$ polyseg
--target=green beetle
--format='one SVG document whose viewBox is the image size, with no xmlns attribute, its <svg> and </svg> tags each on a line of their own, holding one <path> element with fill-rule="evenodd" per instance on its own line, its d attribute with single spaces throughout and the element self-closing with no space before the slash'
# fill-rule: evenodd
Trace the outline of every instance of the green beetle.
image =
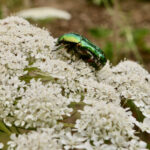
<svg viewBox="0 0 150 150">
<path fill-rule="evenodd" d="M 106 62 L 107 61 L 105 56 L 102 50 L 98 47 L 90 42 L 89 40 L 82 36 L 78 34 L 74 33 L 69 33 L 65 34 L 59 37 L 56 44 L 57 46 L 62 45 L 69 51 L 70 50 L 74 50 L 80 57 L 91 65 L 95 67 L 95 68 L 99 68 L 100 66 L 104 66 Z"/>
</svg>

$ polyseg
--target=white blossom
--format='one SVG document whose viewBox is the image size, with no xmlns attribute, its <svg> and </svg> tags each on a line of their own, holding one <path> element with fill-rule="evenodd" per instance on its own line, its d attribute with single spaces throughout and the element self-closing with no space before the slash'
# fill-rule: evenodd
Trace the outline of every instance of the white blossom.
<svg viewBox="0 0 150 150">
<path fill-rule="evenodd" d="M 73 79 L 78 76 L 77 75 L 77 74 L 75 70 L 69 65 L 66 62 L 58 60 L 52 60 L 48 59 L 46 60 L 45 61 L 45 62 L 38 61 L 32 65 L 32 67 L 36 67 L 40 69 L 41 71 L 49 73 L 52 77 L 64 80 L 65 78 L 70 79 L 68 78 Z"/>
<path fill-rule="evenodd" d="M 142 121 L 144 122 L 138 122 L 137 125 L 143 132 L 146 132 L 150 134 L 150 118 L 146 118 Z"/>
<path fill-rule="evenodd" d="M 128 60 L 126 60 L 121 62 L 115 67 L 113 67 L 112 72 L 118 74 L 127 74 L 125 75 L 132 74 L 130 75 L 135 74 L 141 76 L 147 76 L 149 74 L 148 71 L 145 70 L 142 66 L 135 62 Z"/>
<path fill-rule="evenodd" d="M 51 83 L 43 85 L 42 82 L 33 80 L 31 80 L 30 85 L 26 87 L 26 91 L 23 94 L 21 100 L 17 103 L 16 108 L 14 112 L 15 122 L 14 122 L 16 126 L 25 126 L 26 128 L 33 127 L 49 127 L 55 125 L 57 122 L 57 120 L 62 120 L 63 118 L 63 116 L 70 116 L 70 112 L 73 110 L 67 106 L 71 103 L 71 100 L 61 95 L 61 91 L 62 93 L 60 86 Z"/>
<path fill-rule="evenodd" d="M 27 134 L 21 134 L 17 136 L 14 134 L 11 135 L 11 141 L 8 142 L 8 150 L 40 150 L 49 150 L 47 149 L 54 150 L 62 150 L 62 145 L 58 140 L 57 138 L 59 137 L 53 128 L 49 129 L 47 128 L 43 129 L 45 128 L 41 129 L 38 129 L 38 131 L 32 131 Z"/>
<path fill-rule="evenodd" d="M 112 103 L 105 104 L 107 103 L 102 101 L 91 107 L 92 106 L 86 106 L 83 108 L 85 109 L 80 111 L 81 115 L 81 118 L 76 121 L 76 123 L 75 127 L 76 127 L 78 132 L 84 137 L 86 137 L 91 140 L 96 147 L 103 146 L 107 143 L 112 144 L 112 147 L 116 147 L 116 149 L 122 148 L 131 149 L 137 149 L 144 148 L 139 144 L 138 143 L 138 137 L 134 136 L 135 132 L 133 129 L 135 121 L 135 119 L 134 119 L 129 111 L 125 110 L 117 105 L 116 105 Z M 132 140 L 135 140 L 137 143 L 132 144 Z"/>
<path fill-rule="evenodd" d="M 53 37 L 51 37 L 49 33 L 46 31 L 31 25 L 25 20 L 21 18 L 17 17 L 8 17 L 8 18 L 1 20 L 0 21 L 0 76 L 0 118 L 2 118 L 6 124 L 10 126 L 10 122 L 13 122 L 14 118 L 15 105 L 22 97 L 24 93 L 25 89 L 26 86 L 24 81 L 20 80 L 20 77 L 24 76 L 28 72 L 24 70 L 27 69 L 32 64 L 34 64 L 34 62 L 48 58 L 50 59 L 50 51 L 55 48 L 54 43 L 55 41 Z"/>
<path fill-rule="evenodd" d="M 54 19 L 58 18 L 61 19 L 69 20 L 71 17 L 71 15 L 67 12 L 63 10 L 58 9 L 49 7 L 41 7 L 37 8 L 32 8 L 24 10 L 22 10 L 16 13 L 16 15 L 24 18 L 36 20 Z"/>
<path fill-rule="evenodd" d="M 62 136 L 60 140 L 63 145 L 65 145 L 64 148 L 66 150 L 75 149 L 75 148 L 79 149 L 85 145 L 84 143 L 86 140 L 87 139 L 83 137 L 78 133 L 74 133 L 73 135 L 70 131 L 68 132 L 67 132 Z"/>
<path fill-rule="evenodd" d="M 109 85 L 104 83 L 99 83 L 91 79 L 87 80 L 82 80 L 84 79 L 80 78 L 80 82 L 81 86 L 84 90 L 83 94 L 84 96 L 84 102 L 88 104 L 94 103 L 94 101 L 100 102 L 101 101 L 112 102 L 120 105 L 120 99 L 119 95 L 112 86 Z"/>
<path fill-rule="evenodd" d="M 0 148 L 1 150 L 4 146 L 4 144 L 2 143 L 0 143 Z"/>
<path fill-rule="evenodd" d="M 51 36 L 50 35 L 48 31 L 39 28 L 31 25 L 26 21 L 21 18 L 17 17 L 10 17 L 0 21 L 0 50 L 1 48 L 0 54 L 3 64 L 7 63 L 8 67 L 12 67 L 12 65 L 15 67 L 14 69 L 23 69 L 31 62 L 27 62 L 32 58 L 34 63 L 36 58 L 39 59 L 43 59 L 43 57 L 48 56 L 50 57 L 50 51 L 54 49 L 55 45 L 55 39 Z M 19 68 L 16 68 L 17 67 L 16 65 L 20 65 Z"/>
<path fill-rule="evenodd" d="M 112 75 L 112 66 L 111 66 L 109 61 L 108 60 L 104 67 L 100 70 L 99 69 L 96 73 L 97 80 L 100 82 L 107 79 L 108 78 Z"/>
<path fill-rule="evenodd" d="M 111 72 L 106 77 L 106 78 L 101 79 L 107 84 L 109 84 L 114 87 L 119 94 L 122 99 L 132 100 L 136 106 L 137 106 L 144 116 L 144 117 L 149 119 L 150 117 L 150 91 L 149 93 L 150 86 L 150 82 L 149 78 L 150 74 L 143 68 L 138 64 L 134 62 L 130 61 L 125 61 L 120 63 L 115 67 L 110 68 L 109 71 L 111 68 Z M 103 73 L 105 74 L 105 72 Z M 105 75 L 103 76 L 105 77 Z"/>
<path fill-rule="evenodd" d="M 9 17 L 0 21 L 0 108 L 0 118 L 8 126 L 14 125 L 23 128 L 33 128 L 37 131 L 16 135 L 12 135 L 9 144 L 8 150 L 18 149 L 16 150 L 27 149 L 50 149 L 54 150 L 58 149 L 68 149 L 105 150 L 146 150 L 146 143 L 140 140 L 135 134 L 136 132 L 134 126 L 136 125 L 144 132 L 150 133 L 150 83 L 150 74 L 137 63 L 130 61 L 123 61 L 113 68 L 108 61 L 104 67 L 100 70 L 96 70 L 86 62 L 76 56 L 74 52 L 69 53 L 64 49 L 60 49 L 56 51 L 55 45 L 56 41 L 46 30 L 33 26 L 23 19 L 18 17 Z M 129 110 L 121 107 L 121 100 L 126 100 L 130 99 L 142 113 L 144 117 L 143 122 L 139 122 L 134 118 Z M 62 127 L 56 129 L 57 124 Z"/>
<path fill-rule="evenodd" d="M 10 120 L 10 117 L 13 113 L 15 109 L 14 105 L 19 97 L 23 95 L 21 94 L 25 91 L 24 90 L 25 83 L 20 81 L 18 77 L 13 77 L 13 76 L 11 77 L 9 75 L 5 76 L 1 81 L 0 86 L 0 118 L 2 118 L 5 123 L 9 126 L 11 126 L 10 122 L 7 120 Z"/>
</svg>

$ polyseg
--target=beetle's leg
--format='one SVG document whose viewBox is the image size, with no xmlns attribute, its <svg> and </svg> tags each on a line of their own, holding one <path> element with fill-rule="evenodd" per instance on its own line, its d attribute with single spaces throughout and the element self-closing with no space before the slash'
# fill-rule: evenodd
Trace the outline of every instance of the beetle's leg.
<svg viewBox="0 0 150 150">
<path fill-rule="evenodd" d="M 94 61 L 94 60 L 90 58 L 87 60 L 89 63 L 93 63 Z"/>
</svg>

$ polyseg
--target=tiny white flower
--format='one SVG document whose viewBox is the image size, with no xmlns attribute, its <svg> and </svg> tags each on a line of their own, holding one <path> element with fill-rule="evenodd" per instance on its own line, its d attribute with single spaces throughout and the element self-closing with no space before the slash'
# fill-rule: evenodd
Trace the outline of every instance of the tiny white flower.
<svg viewBox="0 0 150 150">
<path fill-rule="evenodd" d="M 45 150 L 49 149 L 54 150 L 62 150 L 63 148 L 61 144 L 58 139 L 59 139 L 59 134 L 56 133 L 56 129 L 55 128 L 49 129 L 50 128 L 47 128 L 43 129 L 39 129 L 36 131 L 32 131 L 27 134 L 21 134 L 17 136 L 15 134 L 11 135 L 10 139 L 12 140 L 7 143 L 8 145 L 8 150 L 16 150 L 14 149 L 20 150 L 24 149 L 28 150 L 30 149 L 35 150 L 40 149 Z"/>
<path fill-rule="evenodd" d="M 2 143 L 0 143 L 0 148 L 1 150 L 4 146 L 4 144 Z"/>
<path fill-rule="evenodd" d="M 75 126 L 77 130 L 82 136 L 87 138 L 91 140 L 93 143 L 95 147 L 105 147 L 106 145 L 106 149 L 110 149 L 108 148 L 111 145 L 112 149 L 118 149 L 123 147 L 126 148 L 139 148 L 139 150 L 141 146 L 140 142 L 138 145 L 139 138 L 134 135 L 135 133 L 134 129 L 133 129 L 135 121 L 132 116 L 130 112 L 113 103 L 107 103 L 103 101 L 102 101 L 92 106 L 85 106 L 83 110 L 79 111 L 81 115 L 81 118 L 77 120 Z M 133 139 L 137 141 L 137 145 L 132 144 L 129 139 Z M 111 144 L 108 145 L 104 142 L 107 141 Z"/>
<path fill-rule="evenodd" d="M 112 71 L 106 75 L 105 71 L 99 72 L 99 74 L 104 74 L 103 77 L 105 78 L 99 78 L 102 80 L 107 84 L 108 84 L 114 87 L 119 94 L 123 99 L 128 99 L 132 100 L 146 118 L 149 118 L 150 114 L 150 95 L 149 88 L 150 90 L 149 74 L 144 68 L 135 62 L 126 60 L 128 61 L 126 61 L 120 62 L 117 66 L 110 68 L 107 69 Z"/>
<path fill-rule="evenodd" d="M 61 139 L 61 143 L 66 146 L 64 146 L 65 150 L 67 150 L 77 148 L 83 147 L 81 146 L 85 144 L 84 143 L 86 139 L 87 138 L 82 137 L 79 133 L 72 134 L 71 132 L 66 132 L 62 138 Z"/>
<path fill-rule="evenodd" d="M 150 133 L 150 118 L 146 118 L 142 121 L 144 122 L 140 122 L 136 125 L 139 127 L 140 127 L 140 128 L 143 132 L 146 131 L 148 133 Z"/>
</svg>

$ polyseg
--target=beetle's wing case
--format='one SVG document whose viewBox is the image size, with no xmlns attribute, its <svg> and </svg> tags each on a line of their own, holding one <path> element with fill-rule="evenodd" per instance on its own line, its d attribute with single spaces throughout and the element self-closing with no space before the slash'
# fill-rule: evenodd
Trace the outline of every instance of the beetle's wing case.
<svg viewBox="0 0 150 150">
<path fill-rule="evenodd" d="M 66 42 L 70 43 L 68 42 L 73 43 L 80 43 L 82 39 L 82 38 L 79 34 L 73 33 L 68 33 L 66 34 L 65 34 L 59 37 L 58 39 L 58 43 L 66 43 L 64 42 L 68 43 Z"/>
<path fill-rule="evenodd" d="M 98 55 L 99 51 L 97 51 L 97 47 L 88 40 L 85 38 L 83 38 L 81 42 L 81 47 L 82 47 L 86 49 L 94 55 L 96 56 L 100 56 Z"/>
<path fill-rule="evenodd" d="M 104 55 L 104 52 L 97 46 L 93 44 L 87 39 L 83 37 L 82 42 L 81 40 L 81 44 L 82 48 L 84 48 L 88 50 L 94 57 L 95 55 L 95 59 L 96 59 L 100 60 L 102 64 L 105 64 L 107 60 L 106 59 Z"/>
</svg>

